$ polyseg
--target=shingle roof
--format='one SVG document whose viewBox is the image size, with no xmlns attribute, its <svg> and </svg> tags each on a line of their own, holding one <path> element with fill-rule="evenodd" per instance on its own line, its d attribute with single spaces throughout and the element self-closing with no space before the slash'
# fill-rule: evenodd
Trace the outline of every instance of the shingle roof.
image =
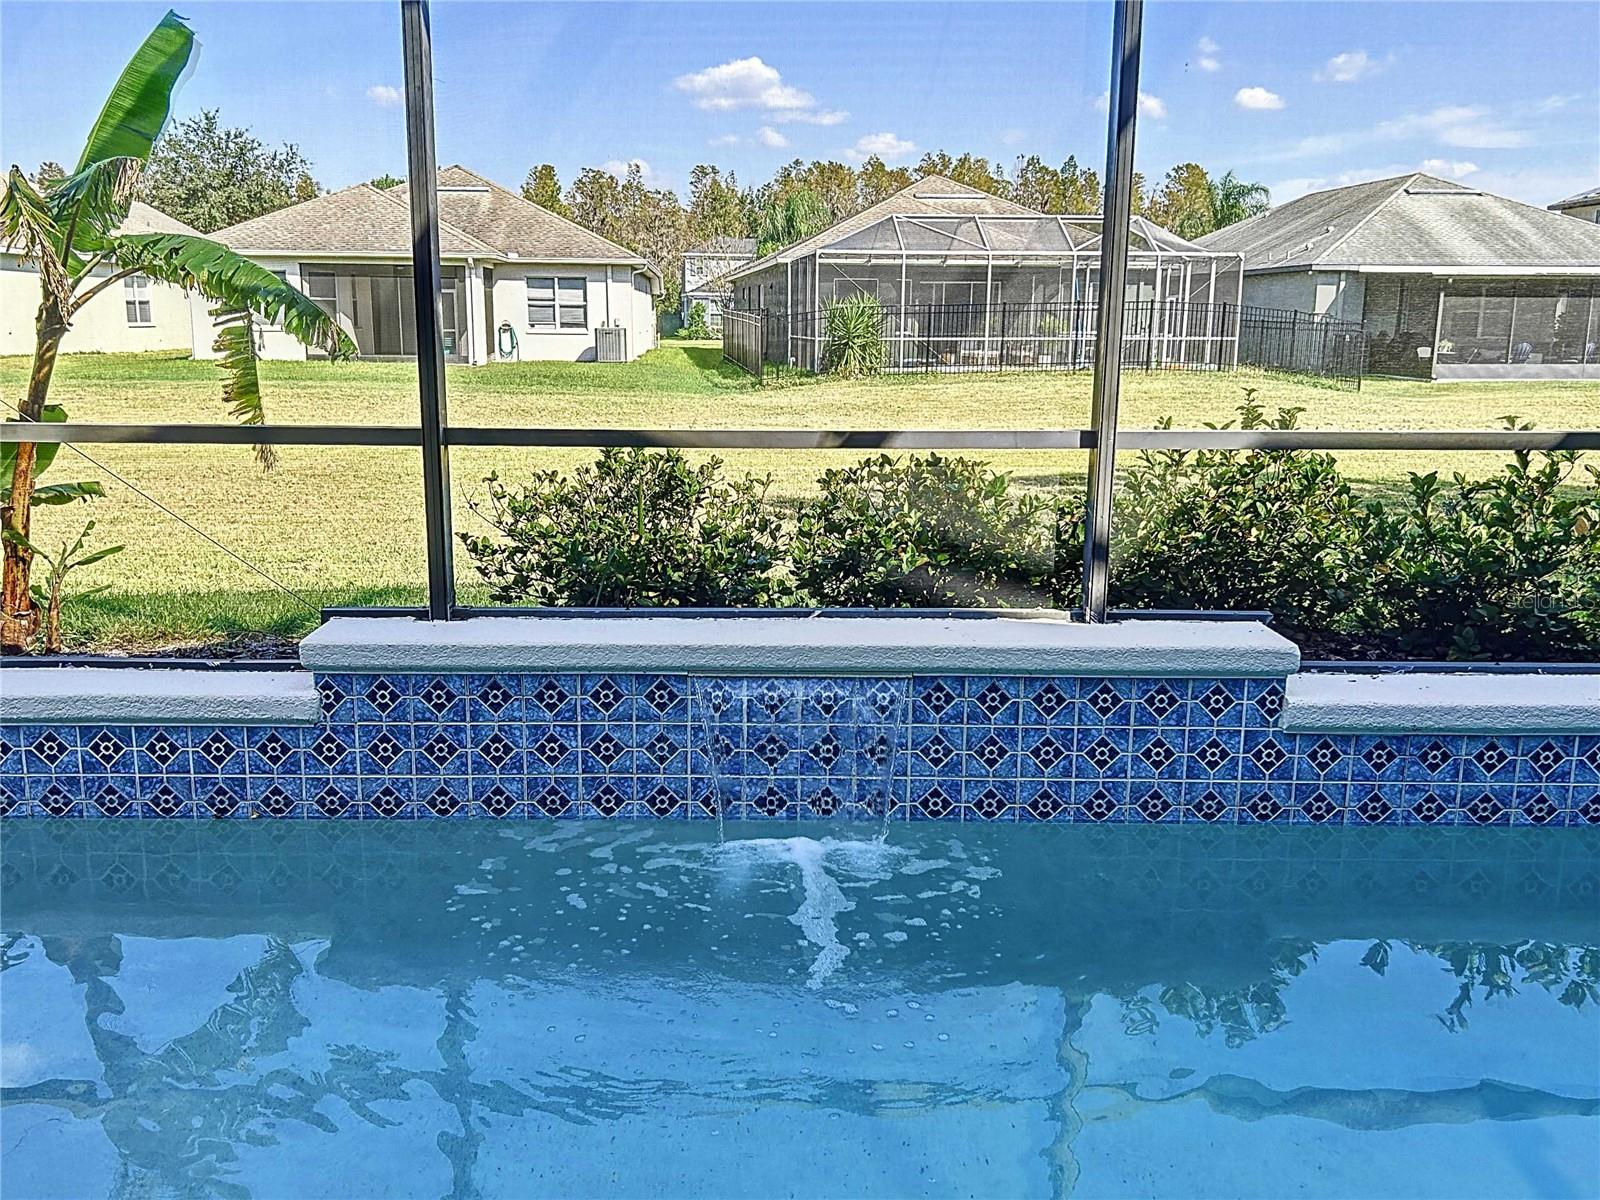
<svg viewBox="0 0 1600 1200">
<path fill-rule="evenodd" d="M 1199 239 L 1204 249 L 1242 252 L 1247 271 L 1388 267 L 1469 271 L 1474 268 L 1518 268 L 1600 270 L 1600 229 L 1547 211 L 1420 172 L 1311 194 Z"/>
<path fill-rule="evenodd" d="M 1570 208 L 1583 207 L 1594 205 L 1600 205 L 1600 187 L 1596 187 L 1559 201 L 1548 206 L 1551 211 L 1563 211 Z"/>
<path fill-rule="evenodd" d="M 721 276 L 721 281 L 726 282 L 775 264 L 793 261 L 893 215 L 955 215 L 990 214 L 1035 215 L 1033 210 L 1008 200 L 938 175 L 928 175 L 859 213 L 838 222 L 819 233 L 752 262 L 738 266 Z"/>
<path fill-rule="evenodd" d="M 643 257 L 540 207 L 457 165 L 439 170 L 440 242 L 443 256 L 551 260 L 580 260 L 640 265 Z M 383 190 L 363 183 L 236 224 L 211 236 L 242 252 L 324 255 L 390 255 L 404 258 L 411 254 L 410 212 L 407 184 Z"/>
<path fill-rule="evenodd" d="M 133 201 L 127 216 L 117 229 L 117 233 L 126 234 L 168 233 L 203 236 L 199 231 L 155 208 L 140 201 Z"/>
<path fill-rule="evenodd" d="M 711 239 L 705 243 L 687 250 L 685 255 L 729 256 L 742 255 L 753 256 L 757 247 L 756 238 L 725 236 L 719 236 Z"/>
</svg>

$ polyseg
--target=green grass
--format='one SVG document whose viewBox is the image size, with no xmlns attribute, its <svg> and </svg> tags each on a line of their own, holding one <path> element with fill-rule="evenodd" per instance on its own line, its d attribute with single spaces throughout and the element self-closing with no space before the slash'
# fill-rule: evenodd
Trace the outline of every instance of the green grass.
<svg viewBox="0 0 1600 1200">
<path fill-rule="evenodd" d="M 405 603 L 421 598 L 424 576 L 418 454 L 398 449 L 283 447 L 278 468 L 263 473 L 245 447 L 88 445 L 98 468 L 64 450 L 51 477 L 102 478 L 110 494 L 104 502 L 41 511 L 35 531 L 48 547 L 93 515 L 99 544 L 125 543 L 126 551 L 86 571 L 80 583 L 112 586 L 69 610 L 68 633 L 77 644 L 124 648 L 203 642 L 257 631 L 292 637 L 314 624 L 316 606 L 339 603 Z M 717 345 L 675 339 L 631 364 L 520 363 L 448 370 L 451 422 L 464 425 L 690 428 L 1059 428 L 1088 423 L 1089 376 L 1038 374 L 877 377 L 869 380 L 789 379 L 764 387 L 721 360 Z M 1145 429 L 1169 414 L 1180 428 L 1229 420 L 1247 385 L 1269 406 L 1299 405 L 1306 428 L 1488 428 L 1514 412 L 1544 428 L 1600 426 L 1600 396 L 1592 383 L 1431 385 L 1378 379 L 1349 392 L 1279 376 L 1129 373 L 1123 380 L 1122 426 Z M 51 393 L 77 421 L 226 421 L 215 366 L 174 355 L 79 355 L 62 358 Z M 415 367 L 402 363 L 264 363 L 261 376 L 273 423 L 414 424 L 416 419 Z M 593 451 L 461 449 L 451 455 L 458 529 L 476 522 L 467 504 L 488 469 L 513 477 L 536 466 L 564 468 L 593 457 Z M 1491 470 L 1503 456 L 1396 452 L 1341 455 L 1346 472 L 1361 486 L 1389 491 L 1411 470 Z M 722 454 L 732 470 L 770 474 L 780 497 L 805 495 L 825 467 L 856 460 L 858 452 L 739 451 Z M 987 455 L 1028 487 L 1081 480 L 1086 456 L 1079 452 L 1013 451 Z M 310 602 L 294 600 L 135 493 L 137 487 Z M 28 363 L 0 357 L 0 396 L 20 395 Z M 465 559 L 456 563 L 465 596 L 482 596 Z"/>
</svg>

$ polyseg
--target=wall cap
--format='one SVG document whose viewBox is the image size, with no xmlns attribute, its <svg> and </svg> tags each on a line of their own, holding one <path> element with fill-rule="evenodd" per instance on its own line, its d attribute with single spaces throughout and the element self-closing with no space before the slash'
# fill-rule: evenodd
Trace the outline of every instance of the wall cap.
<svg viewBox="0 0 1600 1200">
<path fill-rule="evenodd" d="M 0 725 L 40 724 L 309 725 L 321 719 L 320 696 L 309 673 L 302 671 L 251 671 L 61 667 L 3 671 Z"/>
<path fill-rule="evenodd" d="M 1302 733 L 1472 733 L 1476 734 L 1600 733 L 1600 673 L 1589 674 L 1538 674 L 1407 673 L 1363 674 L 1309 673 L 1296 675 L 1287 681 L 1285 706 L 1281 721 L 1284 731 Z"/>
<path fill-rule="evenodd" d="M 531 672 L 658 672 L 769 675 L 985 674 L 1202 677 L 1284 677 L 1299 669 L 1297 646 L 1256 621 L 1126 620 L 1091 626 L 1055 613 L 1010 613 L 990 618 L 896 616 L 836 617 L 493 617 L 430 623 L 407 617 L 331 619 L 300 643 L 301 663 L 318 673 Z"/>
</svg>

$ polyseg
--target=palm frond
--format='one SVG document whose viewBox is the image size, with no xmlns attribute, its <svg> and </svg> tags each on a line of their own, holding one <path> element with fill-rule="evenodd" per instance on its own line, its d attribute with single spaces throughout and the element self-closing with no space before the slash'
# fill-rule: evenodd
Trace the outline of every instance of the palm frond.
<svg viewBox="0 0 1600 1200">
<path fill-rule="evenodd" d="M 224 374 L 223 398 L 233 416 L 243 425 L 261 425 L 265 419 L 251 316 L 247 310 L 218 307 L 211 311 L 217 332 L 212 348 L 221 355 L 219 364 Z M 256 459 L 263 467 L 269 468 L 277 462 L 274 447 L 258 443 L 254 448 Z"/>
<path fill-rule="evenodd" d="M 79 174 L 92 165 L 109 159 L 128 158 L 145 161 L 169 116 L 173 90 L 190 61 L 196 44 L 193 32 L 175 12 L 169 11 L 136 51 L 119 77 L 91 130 L 73 175 Z"/>
<path fill-rule="evenodd" d="M 279 325 L 303 344 L 323 351 L 333 358 L 353 357 L 357 348 L 329 313 L 276 275 L 217 242 L 190 234 L 126 234 L 111 239 L 108 248 L 111 258 L 122 270 L 136 270 L 156 280 L 197 292 L 225 309 L 247 311 L 269 324 Z"/>
<path fill-rule="evenodd" d="M 25 262 L 33 263 L 38 269 L 44 286 L 65 310 L 71 304 L 72 284 L 63 261 L 62 250 L 65 234 L 54 218 L 46 201 L 31 185 L 19 167 L 14 165 L 10 171 L 0 203 L 0 236 L 6 249 L 18 251 Z"/>
</svg>

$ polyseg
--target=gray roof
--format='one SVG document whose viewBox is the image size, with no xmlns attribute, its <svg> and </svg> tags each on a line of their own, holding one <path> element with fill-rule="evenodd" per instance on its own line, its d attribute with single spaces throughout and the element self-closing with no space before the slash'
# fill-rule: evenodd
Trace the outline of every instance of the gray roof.
<svg viewBox="0 0 1600 1200">
<path fill-rule="evenodd" d="M 720 279 L 727 282 L 773 265 L 794 261 L 892 216 L 937 215 L 1036 215 L 1032 210 L 1008 200 L 937 175 L 929 175 L 860 212 L 838 222 L 817 234 L 725 273 Z"/>
<path fill-rule="evenodd" d="M 692 248 L 686 251 L 686 255 L 717 256 L 736 256 L 753 257 L 757 247 L 757 239 L 748 237 L 718 236 L 701 245 Z"/>
<path fill-rule="evenodd" d="M 438 171 L 441 255 L 454 258 L 477 257 L 493 259 L 568 260 L 645 265 L 640 256 L 459 166 L 448 166 Z M 362 184 L 314 198 L 220 230 L 211 236 L 242 252 L 335 257 L 343 255 L 382 255 L 408 259 L 411 253 L 410 212 L 407 184 L 385 190 Z"/>
<path fill-rule="evenodd" d="M 1468 273 L 1473 269 L 1508 269 L 1600 271 L 1600 229 L 1541 209 L 1421 172 L 1310 194 L 1199 239 L 1204 249 L 1242 252 L 1247 271 L 1393 268 Z"/>
<path fill-rule="evenodd" d="M 173 233 L 200 237 L 207 236 L 192 227 L 141 201 L 133 201 L 126 217 L 116 230 L 121 234 Z"/>
<path fill-rule="evenodd" d="M 1600 187 L 1596 187 L 1549 205 L 1549 209 L 1553 211 L 1562 211 L 1572 208 L 1600 205 Z"/>
</svg>

